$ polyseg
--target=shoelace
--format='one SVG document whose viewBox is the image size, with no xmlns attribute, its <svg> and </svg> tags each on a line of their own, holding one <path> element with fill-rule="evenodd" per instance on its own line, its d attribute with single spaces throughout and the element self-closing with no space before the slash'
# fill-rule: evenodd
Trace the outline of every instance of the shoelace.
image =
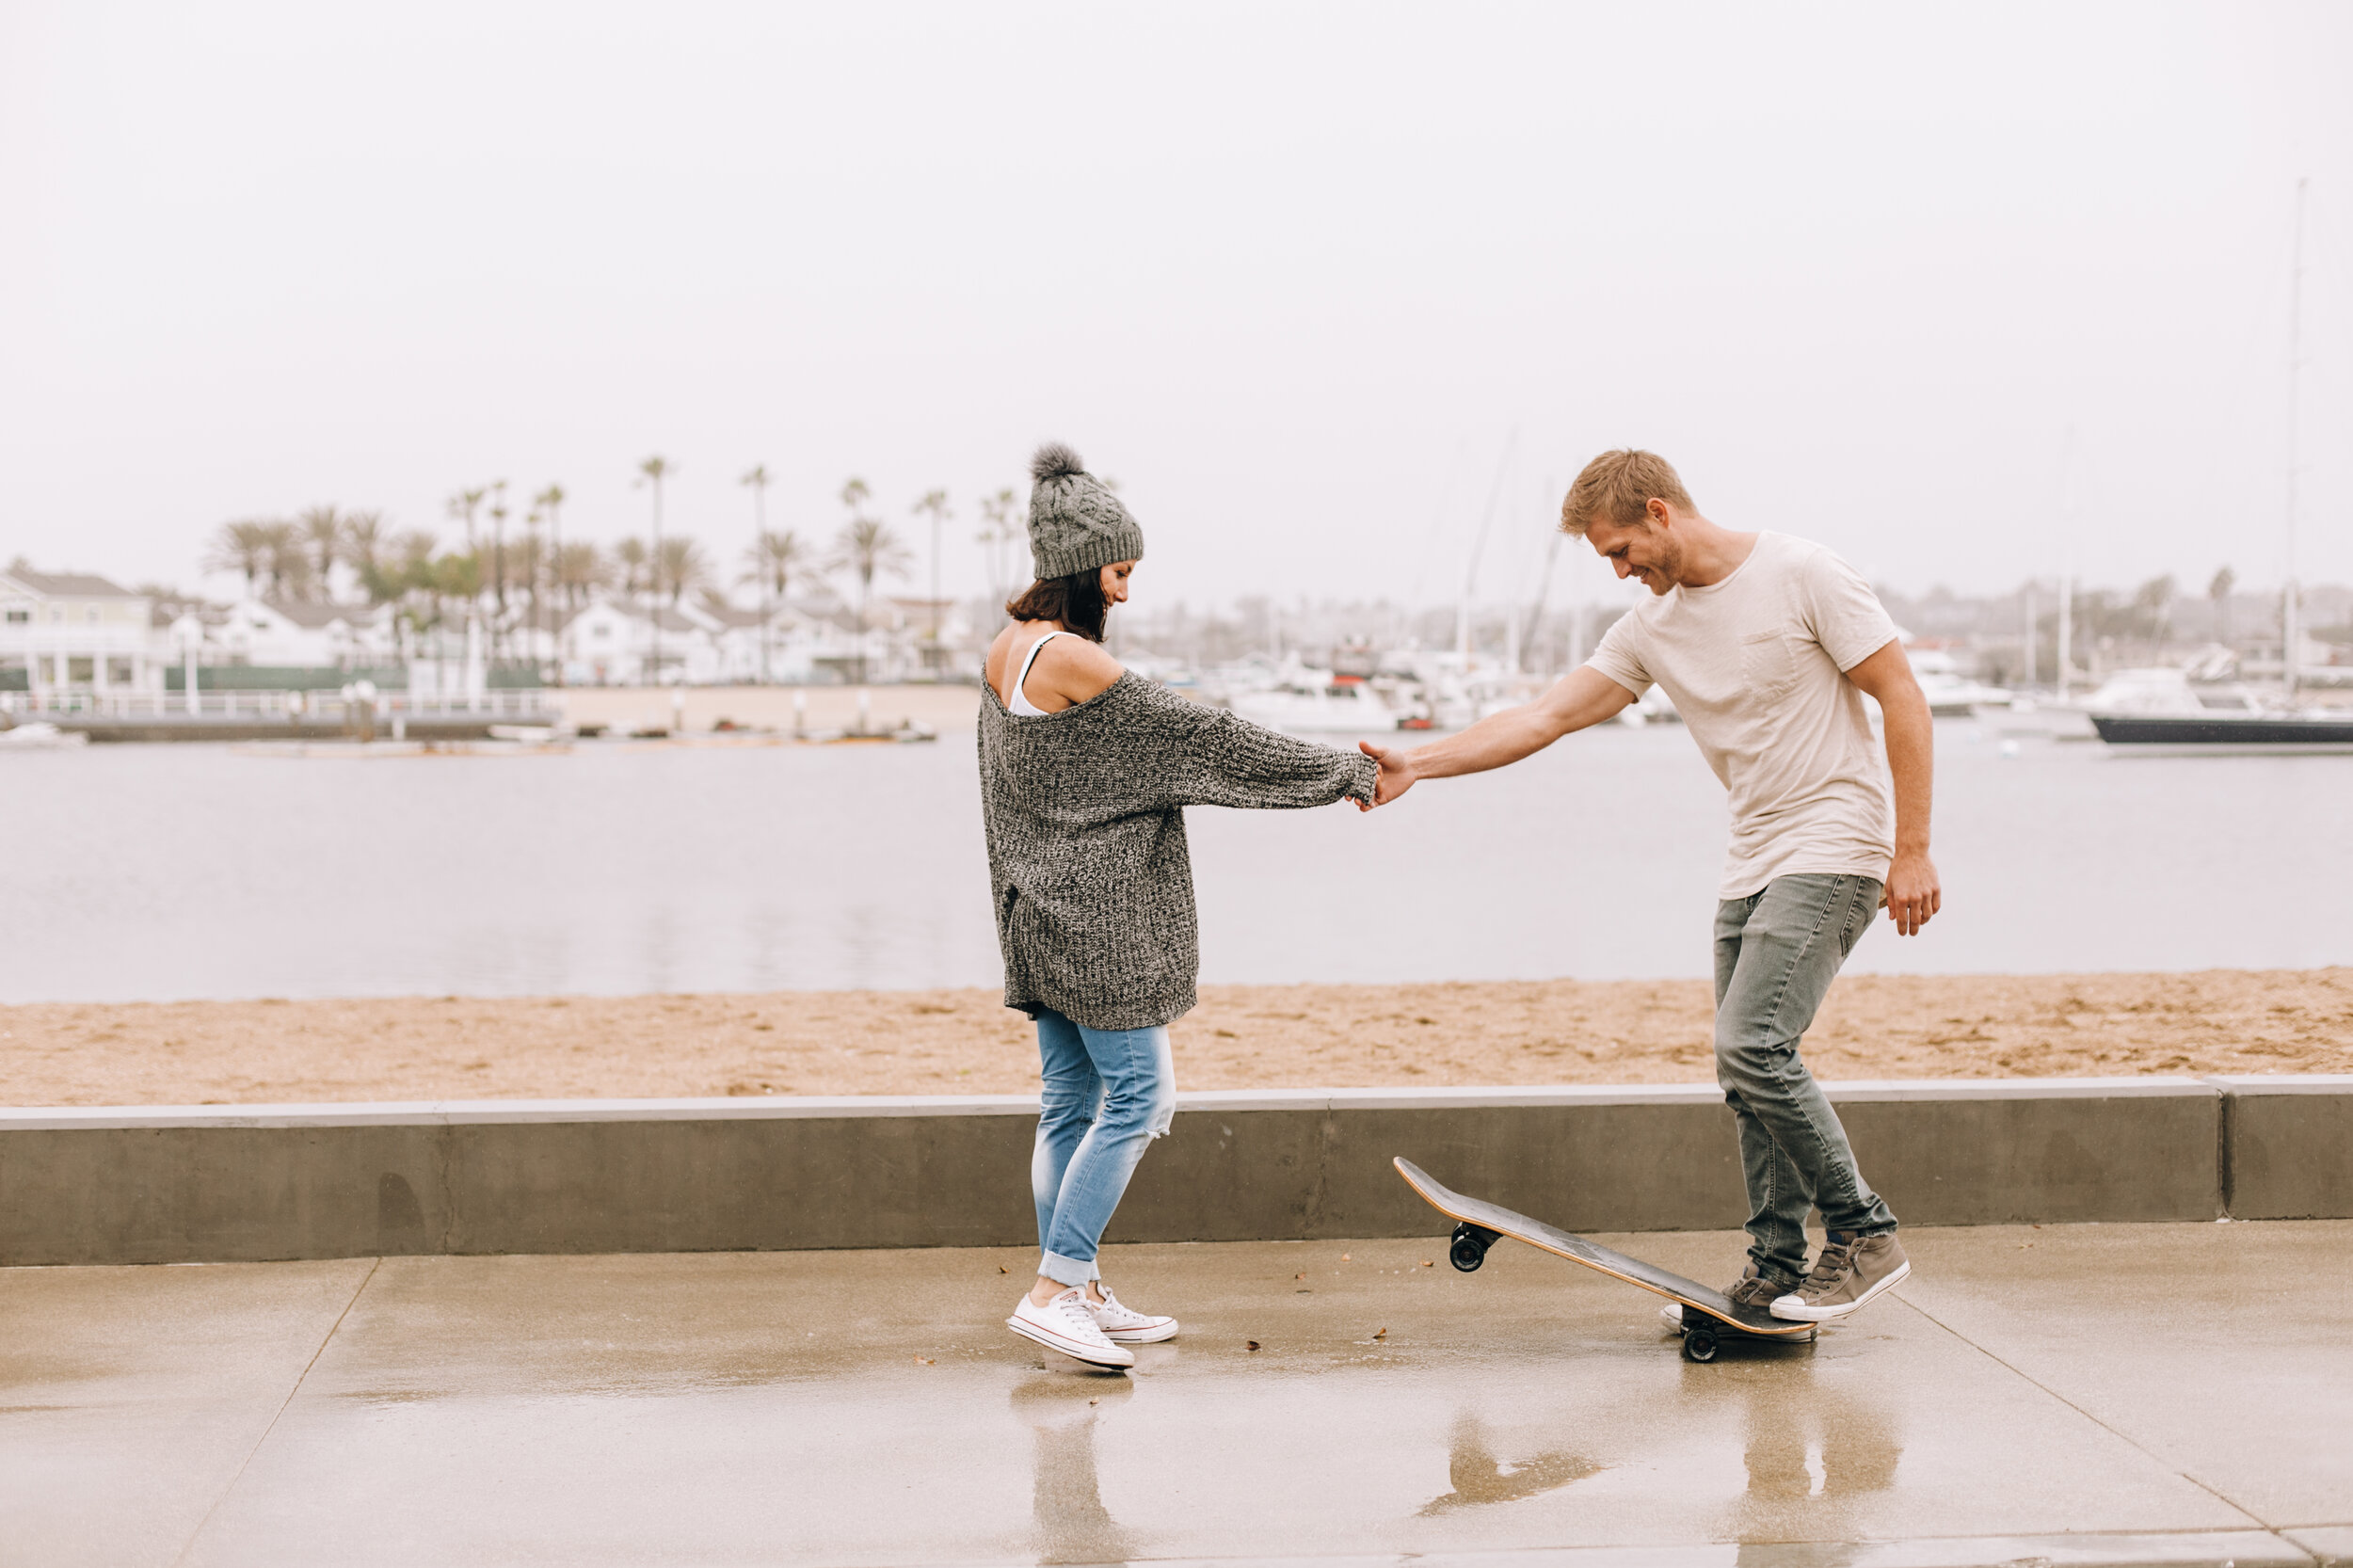
<svg viewBox="0 0 2353 1568">
<path fill-rule="evenodd" d="M 1827 1242 L 1801 1288 L 1806 1289 L 1834 1285 L 1851 1269 L 1854 1253 L 1859 1245 L 1859 1240 L 1844 1243 Z"/>
</svg>

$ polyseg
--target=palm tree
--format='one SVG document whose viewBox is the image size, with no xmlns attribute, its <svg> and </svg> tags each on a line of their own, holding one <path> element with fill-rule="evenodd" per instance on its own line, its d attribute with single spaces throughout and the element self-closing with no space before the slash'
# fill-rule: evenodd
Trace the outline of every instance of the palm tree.
<svg viewBox="0 0 2353 1568">
<path fill-rule="evenodd" d="M 551 483 L 534 500 L 535 510 L 546 516 L 551 530 L 548 554 L 552 589 L 557 601 L 555 620 L 561 622 L 564 607 L 564 586 L 563 572 L 565 554 L 560 527 L 560 510 L 567 494 L 559 484 Z M 563 662 L 560 648 L 555 648 L 554 680 L 557 686 L 564 684 Z M 535 584 L 534 620 L 537 619 L 536 587 Z M 560 625 L 551 627 L 552 640 L 560 631 Z"/>
<path fill-rule="evenodd" d="M 432 563 L 438 541 L 432 532 L 422 530 L 408 530 L 391 541 L 390 550 L 396 562 L 385 568 L 385 579 L 393 600 L 408 600 L 412 593 L 425 595 L 434 614 L 430 622 L 419 616 L 413 603 L 395 614 L 395 635 L 404 625 L 411 632 L 421 632 L 426 625 L 439 622 L 439 606 L 432 599 L 433 582 Z M 406 637 L 402 637 L 402 653 L 407 653 Z"/>
<path fill-rule="evenodd" d="M 478 553 L 456 554 L 453 552 L 440 555 L 430 564 L 429 573 L 430 591 L 439 598 L 455 599 L 472 607 L 477 604 L 483 588 L 483 575 Z"/>
<path fill-rule="evenodd" d="M 475 539 L 475 514 L 488 492 L 486 488 L 477 487 L 454 492 L 445 500 L 445 511 L 452 520 L 460 520 L 465 524 L 467 548 L 470 553 L 473 552 Z"/>
<path fill-rule="evenodd" d="M 337 555 L 352 573 L 371 607 L 380 607 L 398 598 L 402 590 L 395 573 L 388 568 L 389 544 L 381 512 L 369 510 L 344 514 Z"/>
<path fill-rule="evenodd" d="M 761 675 L 763 682 L 772 680 L 772 622 L 775 604 L 784 602 L 792 574 L 809 564 L 809 552 L 793 532 L 773 533 L 760 532 L 744 555 L 745 571 L 739 581 L 757 584 L 760 592 L 761 641 Z"/>
<path fill-rule="evenodd" d="M 659 592 L 659 565 L 662 544 L 664 480 L 676 472 L 677 466 L 659 455 L 652 455 L 642 460 L 639 466 L 642 482 L 650 486 L 652 505 L 651 551 L 649 558 L 656 564 L 656 594 Z M 661 662 L 660 622 L 657 614 L 651 616 L 651 666 L 653 682 L 659 684 Z"/>
<path fill-rule="evenodd" d="M 1009 487 L 980 500 L 979 507 L 985 525 L 977 537 L 987 553 L 991 599 L 1000 605 L 1010 595 L 1010 585 L 1004 582 L 1002 557 L 1004 545 L 1019 534 L 1014 520 L 1017 501 L 1016 493 Z"/>
<path fill-rule="evenodd" d="M 296 518 L 296 527 L 301 544 L 308 548 L 310 569 L 322 597 L 332 599 L 331 569 L 341 557 L 344 535 L 344 519 L 333 504 L 319 504 L 305 509 Z"/>
<path fill-rule="evenodd" d="M 273 524 L 264 520 L 246 520 L 225 522 L 216 531 L 203 561 L 204 569 L 235 571 L 243 574 L 248 598 L 255 595 L 259 580 L 270 572 L 274 552 Z"/>
<path fill-rule="evenodd" d="M 646 570 L 649 553 L 644 541 L 632 536 L 621 539 L 614 548 L 614 558 L 619 568 L 619 587 L 624 599 L 634 602 L 636 596 L 644 589 L 647 581 Z"/>
<path fill-rule="evenodd" d="M 373 571 L 380 570 L 388 545 L 383 514 L 376 510 L 362 510 L 343 514 L 341 536 L 337 546 L 337 558 L 362 582 Z"/>
<path fill-rule="evenodd" d="M 679 536 L 661 541 L 654 558 L 653 567 L 657 597 L 665 599 L 671 609 L 676 610 L 687 589 L 706 586 L 713 580 L 710 561 L 700 543 L 690 536 Z"/>
<path fill-rule="evenodd" d="M 505 503 L 506 481 L 502 478 L 492 482 L 489 512 L 492 527 L 492 589 L 494 600 L 494 615 L 490 657 L 495 664 L 500 657 L 500 648 L 506 631 L 505 562 L 504 539 L 504 525 L 508 514 Z"/>
<path fill-rule="evenodd" d="M 757 555 L 760 541 L 766 534 L 764 511 L 765 491 L 772 481 L 763 462 L 756 465 L 740 477 L 739 483 L 752 489 L 755 514 L 754 544 L 750 554 Z M 764 684 L 769 680 L 768 623 L 769 616 L 764 579 L 760 579 L 762 584 L 760 614 L 761 636 L 761 680 Z M 756 569 L 752 577 L 759 577 Z"/>
<path fill-rule="evenodd" d="M 590 590 L 611 580 L 611 573 L 596 546 L 587 540 L 562 546 L 554 552 L 554 574 L 560 614 L 584 604 Z"/>
<path fill-rule="evenodd" d="M 753 490 L 756 536 L 765 531 L 764 515 L 764 493 L 773 479 L 762 464 L 758 464 L 742 475 L 738 482 Z"/>
<path fill-rule="evenodd" d="M 859 588 L 856 624 L 860 685 L 867 680 L 866 611 L 872 580 L 878 571 L 904 577 L 910 552 L 883 520 L 855 515 L 837 536 L 832 569 L 848 569 L 857 578 Z M 864 487 L 853 479 L 852 484 L 863 491 Z M 845 487 L 844 498 L 847 503 L 850 493 Z"/>
<path fill-rule="evenodd" d="M 455 492 L 445 500 L 445 509 L 452 520 L 463 521 L 465 529 L 466 554 L 478 559 L 476 512 L 488 492 L 488 487 L 473 487 Z M 440 618 L 439 594 L 434 602 L 434 617 L 437 624 Z"/>
<path fill-rule="evenodd" d="M 288 598 L 289 584 L 298 587 L 306 584 L 309 571 L 309 559 L 300 547 L 295 524 L 281 520 L 271 520 L 261 525 L 267 552 L 267 575 L 270 581 L 270 598 L 281 601 Z"/>
<path fill-rule="evenodd" d="M 523 663 L 539 678 L 543 677 L 545 667 L 540 659 L 537 639 L 543 598 L 540 584 L 546 556 L 545 540 L 540 531 L 541 514 L 535 505 L 526 516 L 526 531 L 517 546 L 517 578 L 519 586 L 528 597 L 529 608 L 524 626 L 524 643 Z"/>
<path fill-rule="evenodd" d="M 946 519 L 952 515 L 947 491 L 936 488 L 928 492 L 915 504 L 912 509 L 917 515 L 929 515 L 931 529 L 931 568 L 930 599 L 931 612 L 930 647 L 927 652 L 927 662 L 935 678 L 938 674 L 941 663 L 939 612 L 939 549 L 941 525 Z"/>
</svg>

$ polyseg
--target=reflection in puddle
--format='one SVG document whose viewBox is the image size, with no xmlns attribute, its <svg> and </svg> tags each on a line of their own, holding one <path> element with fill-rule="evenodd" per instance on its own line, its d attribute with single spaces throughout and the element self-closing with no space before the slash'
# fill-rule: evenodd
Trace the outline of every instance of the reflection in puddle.
<svg viewBox="0 0 2353 1568">
<path fill-rule="evenodd" d="M 1881 1398 L 1832 1386 L 1809 1367 L 1785 1378 L 1756 1368 L 1764 1375 L 1721 1380 L 1718 1392 L 1740 1400 L 1746 1488 L 1735 1510 L 1739 1568 L 1835 1568 L 1855 1560 L 1865 1548 L 1836 1544 L 1868 1533 L 1859 1504 L 1894 1486 L 1902 1455 L 1902 1427 L 1896 1410 Z"/>
<path fill-rule="evenodd" d="M 1884 1409 L 1851 1398 L 1831 1397 L 1810 1400 L 1796 1408 L 1779 1403 L 1751 1402 L 1745 1456 L 1750 1498 L 1833 1497 L 1884 1490 L 1893 1484 L 1902 1450 Z"/>
<path fill-rule="evenodd" d="M 1015 1413 L 1031 1426 L 1034 1434 L 1033 1501 L 1034 1547 L 1041 1564 L 1115 1564 L 1137 1554 L 1127 1532 L 1112 1518 L 1100 1498 L 1095 1449 L 1095 1424 L 1102 1414 L 1133 1396 L 1134 1384 L 1125 1377 L 1080 1378 L 1049 1375 L 1029 1379 L 1014 1387 L 1011 1400 Z"/>
<path fill-rule="evenodd" d="M 1604 1467 L 1568 1450 L 1548 1451 L 1506 1466 L 1490 1449 L 1480 1419 L 1466 1413 L 1457 1417 L 1449 1444 L 1449 1478 L 1453 1490 L 1431 1500 L 1419 1512 L 1424 1516 L 1437 1515 L 1465 1508 L 1517 1501 L 1562 1487 L 1599 1471 Z"/>
</svg>

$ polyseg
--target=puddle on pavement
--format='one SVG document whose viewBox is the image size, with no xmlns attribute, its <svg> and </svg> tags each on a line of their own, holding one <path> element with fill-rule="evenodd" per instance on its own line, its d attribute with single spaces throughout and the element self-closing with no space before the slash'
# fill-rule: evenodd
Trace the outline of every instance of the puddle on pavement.
<svg viewBox="0 0 2353 1568">
<path fill-rule="evenodd" d="M 1600 1472 L 1607 1467 L 1569 1449 L 1555 1449 L 1508 1463 L 1493 1452 L 1482 1421 L 1466 1412 L 1457 1417 L 1449 1444 L 1449 1473 L 1452 1490 L 1430 1500 L 1418 1512 L 1424 1517 L 1438 1516 L 1457 1510 L 1519 1501 L 1559 1489 Z"/>
<path fill-rule="evenodd" d="M 1119 1562 L 1140 1555 L 1139 1543 L 1112 1518 L 1101 1499 L 1095 1444 L 1096 1422 L 1104 1413 L 1134 1397 L 1135 1385 L 1126 1378 L 1096 1376 L 1074 1378 L 1041 1372 L 1016 1384 L 1009 1400 L 1015 1416 L 1032 1429 L 1033 1441 L 1032 1547 L 1041 1564 L 1091 1564 Z"/>
</svg>

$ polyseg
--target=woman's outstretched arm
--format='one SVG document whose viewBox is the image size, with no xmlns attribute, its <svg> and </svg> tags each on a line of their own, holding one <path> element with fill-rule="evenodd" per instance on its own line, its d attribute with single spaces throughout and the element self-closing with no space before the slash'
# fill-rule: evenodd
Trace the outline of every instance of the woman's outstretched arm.
<svg viewBox="0 0 2353 1568">
<path fill-rule="evenodd" d="M 1159 759 L 1155 792 L 1167 806 L 1211 805 L 1241 808 L 1305 808 L 1351 798 L 1369 804 L 1379 772 L 1371 758 L 1311 744 L 1252 723 L 1227 711 L 1207 707 L 1138 677 L 1139 728 Z"/>
</svg>

